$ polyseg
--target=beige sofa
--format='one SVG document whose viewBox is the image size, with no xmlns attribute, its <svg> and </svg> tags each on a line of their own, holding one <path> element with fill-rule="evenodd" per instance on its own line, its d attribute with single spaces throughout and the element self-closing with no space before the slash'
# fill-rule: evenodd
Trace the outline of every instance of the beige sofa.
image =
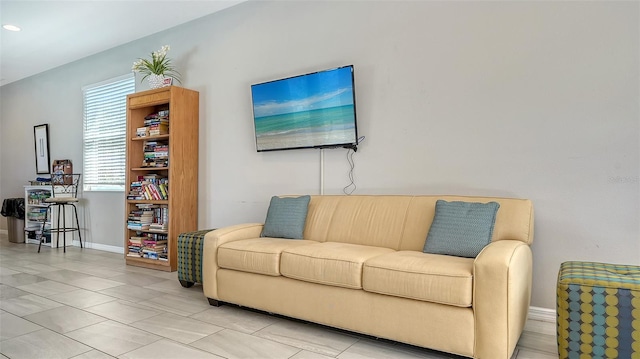
<svg viewBox="0 0 640 359">
<path fill-rule="evenodd" d="M 486 359 L 510 359 L 526 320 L 530 301 L 532 269 L 533 209 L 531 201 L 525 199 L 449 196 L 392 196 L 311 196 L 304 231 L 304 240 L 260 237 L 263 224 L 242 224 L 219 229 L 205 235 L 203 259 L 203 289 L 212 305 L 226 302 L 374 336 L 470 357 Z M 449 201 L 484 202 L 494 201 L 499 203 L 492 240 L 475 259 L 424 253 L 423 248 L 435 212 L 435 204 L 438 199 Z"/>
</svg>

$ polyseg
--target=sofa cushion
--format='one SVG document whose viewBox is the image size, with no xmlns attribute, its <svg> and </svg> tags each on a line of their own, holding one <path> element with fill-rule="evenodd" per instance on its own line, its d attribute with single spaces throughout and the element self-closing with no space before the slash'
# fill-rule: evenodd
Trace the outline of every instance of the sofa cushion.
<svg viewBox="0 0 640 359">
<path fill-rule="evenodd" d="M 392 249 L 335 242 L 325 242 L 311 245 L 285 249 L 282 253 L 280 267 L 281 274 L 286 277 L 311 282 L 356 289 L 362 289 L 362 267 L 365 260 L 381 255 L 394 252 Z"/>
<path fill-rule="evenodd" d="M 473 265 L 474 259 L 430 254 L 416 251 L 401 251 L 375 257 L 366 261 L 363 270 L 363 287 L 365 291 L 457 306 L 464 307 L 470 307 L 472 303 L 473 281 Z"/>
<path fill-rule="evenodd" d="M 219 267 L 247 272 L 276 276 L 280 276 L 280 259 L 281 253 L 284 249 L 310 245 L 318 242 L 312 241 L 300 240 L 292 241 L 287 239 L 277 238 L 256 238 L 229 242 L 224 244 L 219 247 L 217 256 Z"/>
<path fill-rule="evenodd" d="M 423 251 L 429 253 L 475 258 L 483 248 L 491 242 L 497 212 L 500 205 L 496 202 L 482 203 L 457 201 L 449 202 L 439 199 L 436 203 L 435 215 L 427 236 Z"/>
<path fill-rule="evenodd" d="M 297 197 L 281 197 L 273 196 L 271 199 L 261 237 L 271 237 L 297 239 L 303 238 L 303 233 L 309 205 L 310 199 L 309 195 Z"/>
</svg>

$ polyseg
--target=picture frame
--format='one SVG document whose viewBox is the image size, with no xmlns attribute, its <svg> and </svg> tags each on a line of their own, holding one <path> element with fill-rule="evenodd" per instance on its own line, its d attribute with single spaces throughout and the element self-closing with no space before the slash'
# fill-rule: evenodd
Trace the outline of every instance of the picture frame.
<svg viewBox="0 0 640 359">
<path fill-rule="evenodd" d="M 36 174 L 50 174 L 51 172 L 49 156 L 49 143 L 48 124 L 42 124 L 40 125 L 34 126 L 34 136 L 36 168 Z"/>
</svg>

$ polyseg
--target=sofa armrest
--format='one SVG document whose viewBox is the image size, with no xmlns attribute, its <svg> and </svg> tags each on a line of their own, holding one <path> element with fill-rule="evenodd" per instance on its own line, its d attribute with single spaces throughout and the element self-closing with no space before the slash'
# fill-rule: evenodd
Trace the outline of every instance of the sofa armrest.
<svg viewBox="0 0 640 359">
<path fill-rule="evenodd" d="M 476 258 L 474 262 L 474 294 L 473 305 L 476 327 L 475 331 L 476 341 L 474 352 L 476 358 L 500 358 L 509 359 L 516 345 L 527 318 L 530 303 L 532 282 L 532 255 L 530 247 L 524 242 L 516 240 L 500 240 L 487 245 Z"/>
<path fill-rule="evenodd" d="M 205 234 L 203 247 L 202 270 L 203 291 L 206 297 L 218 300 L 217 287 L 217 281 L 216 279 L 218 267 L 217 262 L 217 253 L 218 247 L 226 243 L 239 240 L 259 237 L 262 231 L 263 224 L 259 223 L 250 223 L 231 226 L 218 229 Z"/>
</svg>

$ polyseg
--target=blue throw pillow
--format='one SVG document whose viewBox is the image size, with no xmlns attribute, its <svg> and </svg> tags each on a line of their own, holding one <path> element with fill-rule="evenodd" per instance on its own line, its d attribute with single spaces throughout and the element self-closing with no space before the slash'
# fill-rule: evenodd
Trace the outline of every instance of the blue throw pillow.
<svg viewBox="0 0 640 359">
<path fill-rule="evenodd" d="M 270 237 L 296 239 L 302 239 L 308 210 L 308 206 L 310 199 L 309 195 L 297 197 L 272 197 L 268 210 L 267 215 L 261 237 Z"/>
<path fill-rule="evenodd" d="M 491 242 L 496 216 L 499 206 L 498 202 L 477 203 L 457 201 L 449 202 L 442 200 L 437 200 L 434 219 L 428 233 L 423 252 L 428 253 L 449 255 L 463 257 L 475 258 L 485 246 Z"/>
</svg>

